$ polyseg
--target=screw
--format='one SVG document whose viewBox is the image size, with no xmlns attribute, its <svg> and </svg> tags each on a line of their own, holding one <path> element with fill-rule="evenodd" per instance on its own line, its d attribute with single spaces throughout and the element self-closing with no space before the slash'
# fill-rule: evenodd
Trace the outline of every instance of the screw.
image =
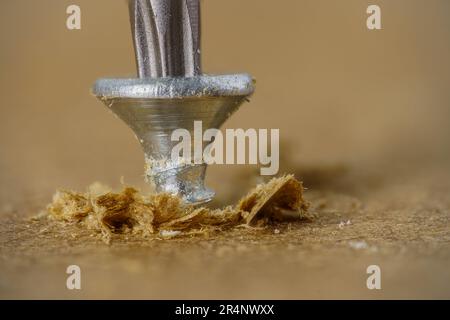
<svg viewBox="0 0 450 320">
<path fill-rule="evenodd" d="M 201 73 L 200 40 L 200 9 L 199 0 L 129 0 L 129 6 L 136 61 L 139 79 L 98 79 L 94 85 L 93 93 L 101 100 L 134 131 L 145 153 L 147 181 L 155 187 L 157 192 L 168 192 L 180 195 L 185 201 L 196 204 L 210 201 L 214 196 L 214 192 L 204 186 L 206 163 L 192 164 L 186 154 L 176 160 L 171 159 L 171 150 L 179 141 L 170 141 L 173 130 L 180 128 L 187 129 L 193 138 L 194 121 L 202 121 L 203 128 L 219 128 L 254 90 L 252 77 L 247 74 L 217 75 L 205 75 Z"/>
</svg>

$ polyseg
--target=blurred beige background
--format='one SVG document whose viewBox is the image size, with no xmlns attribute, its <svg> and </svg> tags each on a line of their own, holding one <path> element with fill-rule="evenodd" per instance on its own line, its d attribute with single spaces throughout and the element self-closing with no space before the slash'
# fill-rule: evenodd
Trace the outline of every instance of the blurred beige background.
<svg viewBox="0 0 450 320">
<path fill-rule="evenodd" d="M 44 220 L 31 225 L 20 217 L 34 215 L 49 202 L 55 189 L 62 187 L 83 190 L 95 180 L 118 187 L 121 175 L 127 183 L 143 187 L 143 154 L 131 131 L 90 94 L 90 87 L 98 77 L 127 77 L 136 75 L 126 0 L 1 0 L 0 5 L 0 147 L 0 270 L 0 297 L 53 298 L 291 298 L 449 298 L 450 228 L 450 160 L 450 0 L 345 0 L 202 0 L 202 45 L 203 71 L 209 73 L 250 72 L 257 80 L 256 94 L 225 125 L 229 128 L 281 128 L 282 171 L 295 172 L 308 188 L 306 195 L 317 218 L 313 222 L 274 226 L 257 233 L 241 229 L 216 235 L 210 239 L 194 238 L 165 241 L 138 241 L 119 239 L 110 247 L 88 234 L 72 239 L 65 230 Z M 220 205 L 241 196 L 255 181 L 250 178 L 253 167 L 215 166 L 208 169 L 208 185 L 216 190 Z M 64 288 L 67 264 L 80 263 L 86 278 L 82 292 L 70 292 Z M 383 291 L 366 290 L 366 266 L 376 263 L 383 269 Z M 66 30 L 66 7 L 71 4 L 80 4 L 82 12 L 82 31 Z M 369 31 L 366 27 L 366 7 L 377 3 L 382 9 L 382 31 Z M 351 221 L 350 225 L 340 228 L 341 222 Z"/>
<path fill-rule="evenodd" d="M 401 165 L 416 161 L 447 161 L 449 152 L 450 81 L 450 2 L 445 0 L 362 1 L 288 0 L 279 1 L 261 0 L 202 1 L 202 47 L 203 71 L 209 73 L 250 72 L 257 80 L 257 90 L 250 103 L 245 104 L 225 125 L 231 128 L 281 128 L 281 139 L 292 147 L 291 158 L 299 163 L 328 164 L 339 163 L 375 166 L 382 160 Z M 117 186 L 122 175 L 127 183 L 142 184 L 143 155 L 131 131 L 90 94 L 90 87 L 98 77 L 135 76 L 135 67 L 126 2 L 121 0 L 38 0 L 0 1 L 0 86 L 2 101 L 0 111 L 0 180 L 2 184 L 0 201 L 16 203 L 31 195 L 47 197 L 58 187 L 83 188 L 95 179 Z M 70 4 L 79 4 L 82 11 L 82 31 L 70 31 L 65 28 L 66 8 Z M 369 31 L 366 27 L 366 7 L 374 2 L 382 7 L 382 31 Z M 209 170 L 208 182 L 220 194 L 223 182 L 238 169 L 230 167 L 214 167 Z"/>
</svg>

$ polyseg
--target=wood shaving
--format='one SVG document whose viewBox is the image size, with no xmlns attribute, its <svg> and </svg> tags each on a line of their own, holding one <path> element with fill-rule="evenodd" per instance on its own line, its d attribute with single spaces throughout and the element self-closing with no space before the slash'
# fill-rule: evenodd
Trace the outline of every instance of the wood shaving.
<svg viewBox="0 0 450 320">
<path fill-rule="evenodd" d="M 303 198 L 303 185 L 291 175 L 273 179 L 267 183 L 259 185 L 239 201 L 237 205 L 214 210 L 206 207 L 198 207 L 185 203 L 180 197 L 166 193 L 144 195 L 131 187 L 126 187 L 119 193 L 112 192 L 110 188 L 97 183 L 90 186 L 85 194 L 72 191 L 57 191 L 53 197 L 53 201 L 47 207 L 45 214 L 48 219 L 67 222 L 75 222 L 88 229 L 102 233 L 103 238 L 106 242 L 110 241 L 112 234 L 134 234 L 146 237 L 159 233 L 164 238 L 171 238 L 178 235 L 204 233 L 211 229 L 218 230 L 224 230 L 241 225 L 258 226 L 294 217 L 298 219 L 303 217 L 307 214 L 308 204 Z"/>
<path fill-rule="evenodd" d="M 270 180 L 267 184 L 258 185 L 255 189 L 249 192 L 247 196 L 240 200 L 237 207 L 243 212 L 243 216 L 247 224 L 253 224 L 259 220 L 266 218 L 274 220 L 284 220 L 289 214 L 289 212 L 298 213 L 300 217 L 306 213 L 309 205 L 303 198 L 303 188 L 302 183 L 296 180 L 291 174 L 283 177 Z"/>
</svg>

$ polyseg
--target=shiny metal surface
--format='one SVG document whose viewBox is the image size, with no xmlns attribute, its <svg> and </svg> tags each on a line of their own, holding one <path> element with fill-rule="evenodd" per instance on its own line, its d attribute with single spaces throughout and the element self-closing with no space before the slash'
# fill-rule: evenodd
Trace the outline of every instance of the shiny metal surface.
<svg viewBox="0 0 450 320">
<path fill-rule="evenodd" d="M 171 159 L 171 150 L 180 141 L 171 141 L 172 131 L 181 128 L 188 130 L 192 139 L 194 135 L 194 121 L 202 121 L 203 130 L 210 128 L 219 128 L 253 91 L 253 80 L 248 74 L 240 75 L 202 76 L 191 78 L 134 79 L 101 79 L 96 82 L 93 89 L 95 95 L 99 98 L 134 131 L 145 153 L 146 167 L 146 179 L 155 187 L 158 192 L 168 192 L 180 194 L 186 201 L 193 203 L 201 203 L 212 199 L 215 194 L 204 186 L 204 179 L 206 168 L 205 164 L 194 164 L 187 161 L 186 156 L 175 161 Z"/>
<path fill-rule="evenodd" d="M 171 137 L 174 130 L 184 128 L 194 137 L 194 121 L 201 121 L 203 131 L 212 128 L 219 128 L 254 90 L 253 78 L 247 74 L 219 75 L 202 75 L 200 67 L 200 12 L 198 0 L 130 0 L 129 5 L 139 79 L 100 79 L 93 85 L 93 93 L 134 131 L 145 153 L 146 169 L 146 178 L 158 192 L 168 192 L 180 195 L 184 200 L 195 204 L 207 202 L 214 196 L 214 192 L 204 186 L 206 164 L 201 161 L 192 164 L 189 154 L 172 159 L 171 155 L 173 147 L 180 141 L 172 141 Z"/>
<path fill-rule="evenodd" d="M 245 96 L 254 92 L 253 80 L 249 74 L 234 74 L 232 75 L 204 75 L 187 78 L 166 78 L 124 79 L 100 79 L 96 81 L 93 88 L 94 94 L 108 99 L 113 98 L 133 98 L 140 99 L 144 98 L 167 99 L 177 98 L 208 97 L 235 96 Z"/>
<path fill-rule="evenodd" d="M 132 31 L 139 77 L 143 78 L 148 77 L 192 76 L 201 74 L 200 57 L 200 9 L 199 0 L 131 0 L 129 2 Z"/>
<path fill-rule="evenodd" d="M 173 131 L 180 128 L 186 129 L 190 133 L 190 137 L 194 139 L 194 121 L 202 121 L 203 130 L 210 128 L 219 128 L 239 106 L 247 96 L 243 96 L 233 96 L 217 97 L 213 99 L 209 97 L 201 97 L 185 99 L 136 99 L 116 98 L 109 101 L 110 109 L 122 119 L 135 133 L 145 153 L 146 169 L 146 179 L 155 187 L 158 192 L 169 192 L 179 194 L 186 200 L 193 203 L 199 203 L 211 200 L 214 194 L 211 190 L 204 187 L 204 179 L 206 167 L 205 163 L 195 164 L 193 152 L 189 155 L 172 159 L 172 148 L 181 141 L 171 139 Z M 204 142 L 203 147 L 207 146 Z"/>
</svg>

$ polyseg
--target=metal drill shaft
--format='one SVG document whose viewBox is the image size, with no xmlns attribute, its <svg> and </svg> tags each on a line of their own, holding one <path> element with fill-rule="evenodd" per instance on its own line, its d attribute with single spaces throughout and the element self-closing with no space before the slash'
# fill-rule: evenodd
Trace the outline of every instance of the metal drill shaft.
<svg viewBox="0 0 450 320">
<path fill-rule="evenodd" d="M 200 55 L 200 9 L 199 0 L 129 0 L 130 16 L 138 73 L 140 78 L 178 77 L 176 76 L 189 77 L 201 74 Z"/>
</svg>

